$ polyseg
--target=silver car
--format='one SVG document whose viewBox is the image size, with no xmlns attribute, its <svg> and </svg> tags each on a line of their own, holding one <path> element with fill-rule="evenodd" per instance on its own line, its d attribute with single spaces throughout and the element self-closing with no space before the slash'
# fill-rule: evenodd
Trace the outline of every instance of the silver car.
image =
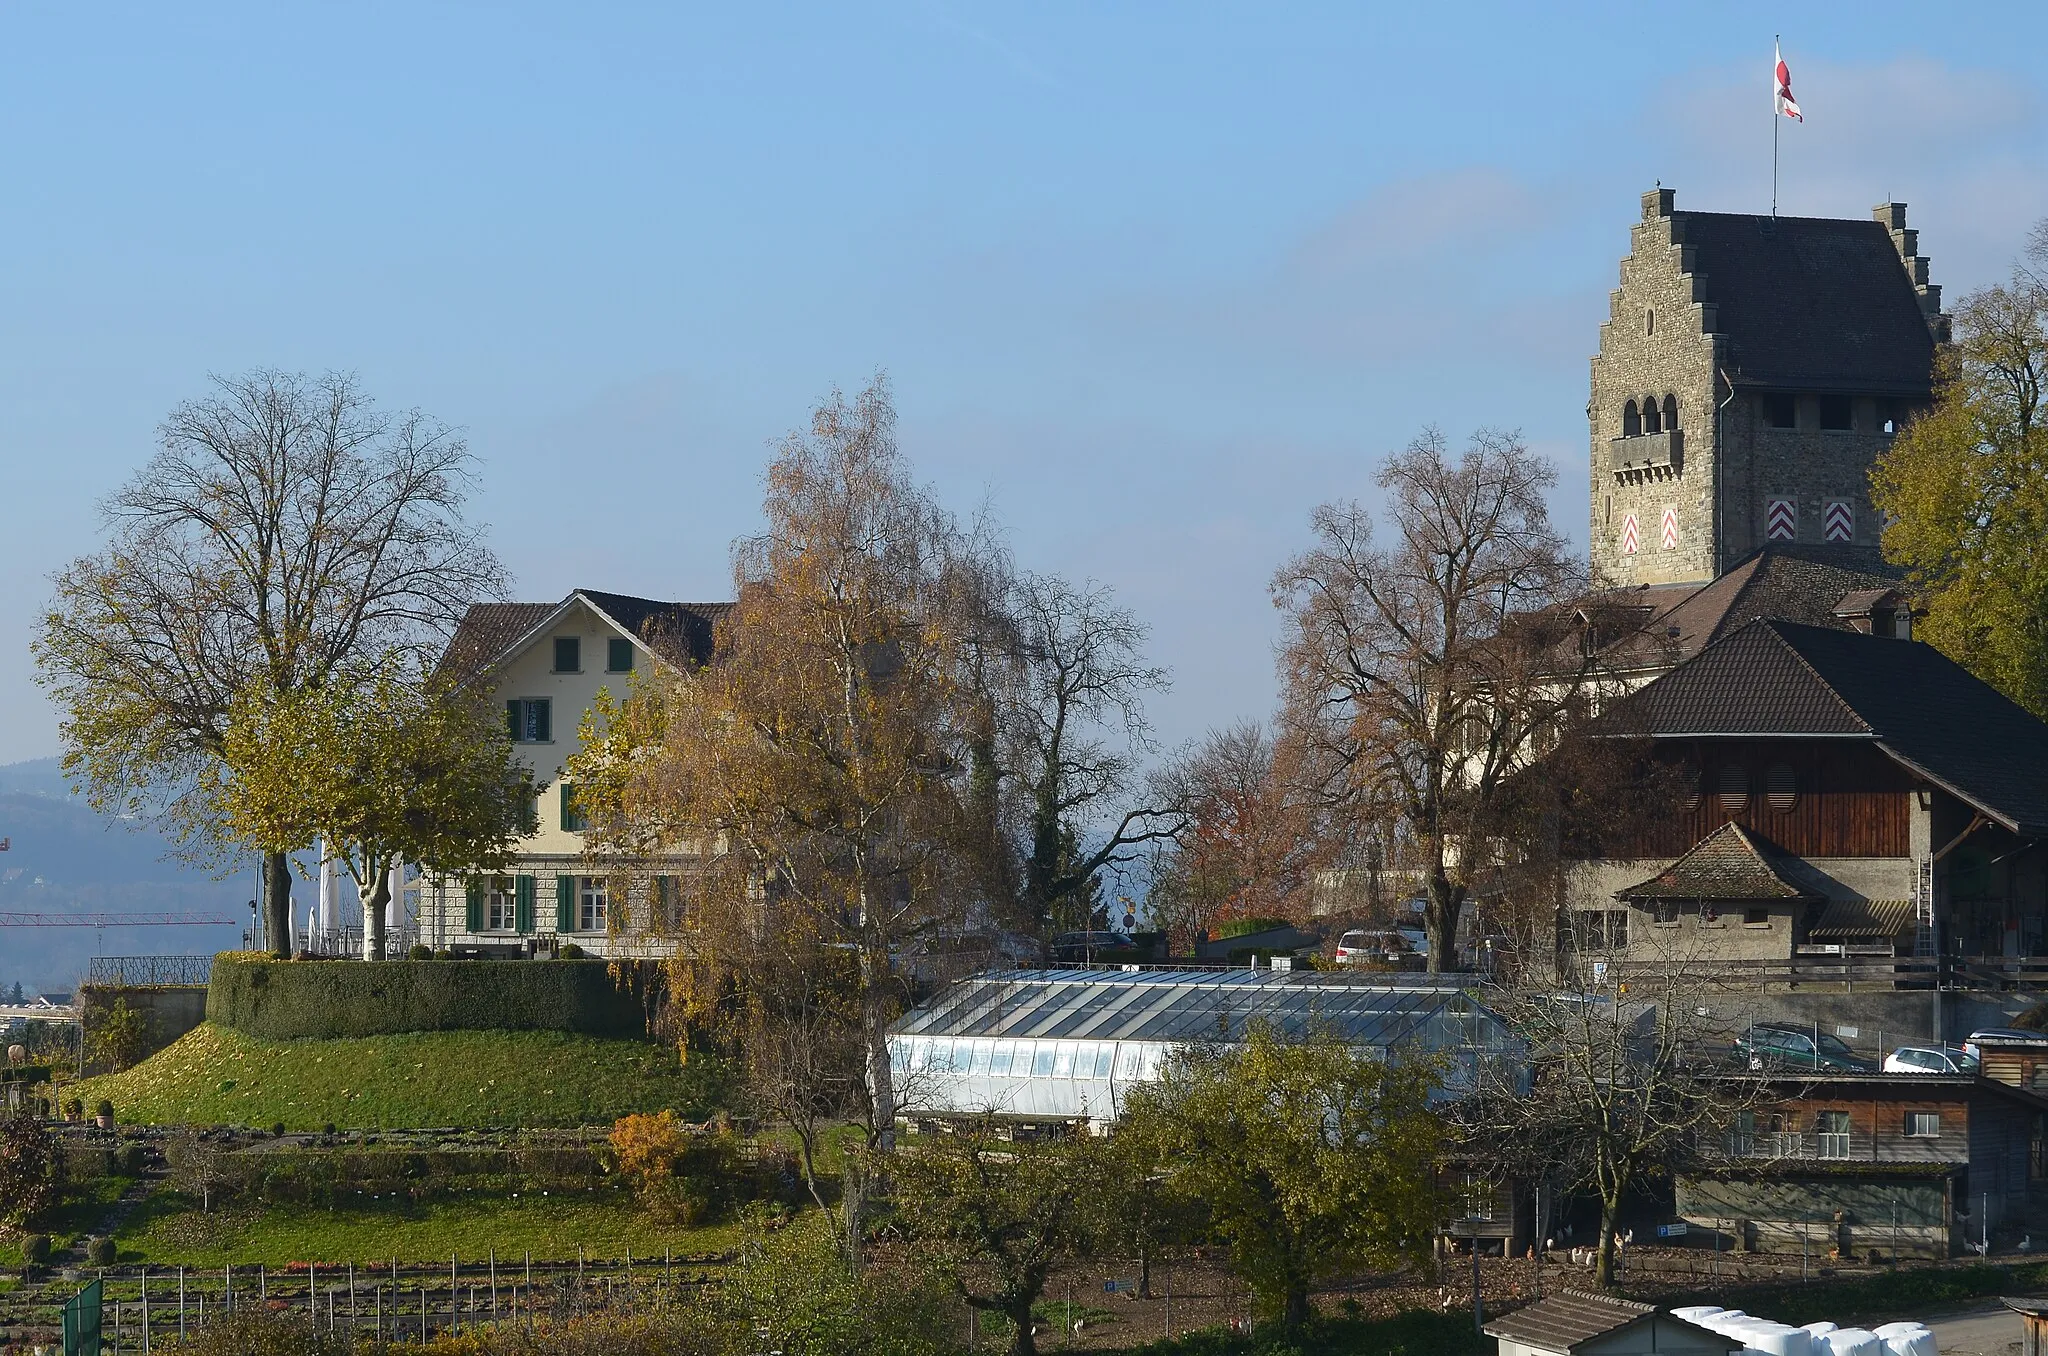
<svg viewBox="0 0 2048 1356">
<path fill-rule="evenodd" d="M 1947 1045 L 1931 1046 L 1901 1046 L 1887 1054 L 1881 1066 L 1886 1073 L 1922 1073 L 1974 1075 L 1979 1071 L 1979 1060 L 1960 1046 Z"/>
</svg>

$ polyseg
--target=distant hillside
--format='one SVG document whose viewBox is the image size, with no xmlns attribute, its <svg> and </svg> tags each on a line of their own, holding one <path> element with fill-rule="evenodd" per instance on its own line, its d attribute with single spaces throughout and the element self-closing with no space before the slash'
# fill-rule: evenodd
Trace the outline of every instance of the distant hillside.
<svg viewBox="0 0 2048 1356">
<path fill-rule="evenodd" d="M 75 915 L 90 912 L 208 914 L 242 920 L 254 888 L 254 867 L 224 882 L 171 858 L 167 841 L 153 827 L 107 819 L 68 791 L 54 757 L 0 766 L 0 837 L 9 840 L 9 849 L 0 855 L 0 912 Z M 89 956 L 208 952 L 240 944 L 241 927 L 179 927 L 98 929 L 82 927 L 0 928 L 0 990 L 19 980 L 27 989 L 70 989 L 85 972 Z"/>
<path fill-rule="evenodd" d="M 54 756 L 8 764 L 0 765 L 0 793 L 19 793 L 67 799 L 75 794 L 63 777 L 60 759 Z"/>
</svg>

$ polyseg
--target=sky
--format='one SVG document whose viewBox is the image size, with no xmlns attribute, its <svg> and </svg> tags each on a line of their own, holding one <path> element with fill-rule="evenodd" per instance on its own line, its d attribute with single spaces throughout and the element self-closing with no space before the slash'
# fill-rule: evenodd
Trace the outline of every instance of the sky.
<svg viewBox="0 0 2048 1356">
<path fill-rule="evenodd" d="M 352 370 L 386 407 L 422 409 L 464 430 L 478 464 L 472 504 L 525 599 L 555 600 L 575 586 L 698 601 L 729 596 L 728 543 L 757 525 L 766 449 L 828 391 L 888 373 L 915 473 L 963 515 L 987 504 L 1025 567 L 1106 583 L 1151 629 L 1150 650 L 1175 683 L 1151 708 L 1163 747 L 1272 707 L 1275 618 L 1266 587 L 1321 501 L 1374 498 L 1374 467 L 1426 427 L 1517 429 L 1559 466 L 1558 520 L 1584 539 L 1587 365 L 1644 189 L 1675 187 L 1680 209 L 1767 211 L 1770 193 L 1769 51 L 1778 30 L 1807 121 L 1781 128 L 1780 211 L 1863 218 L 1877 201 L 1902 200 L 1949 297 L 2000 279 L 2047 203 L 2048 5 L 2001 5 L 967 5 L 909 1 L 823 5 L 6 5 L 0 19 L 0 763 L 58 752 L 58 716 L 37 690 L 27 643 L 51 573 L 101 540 L 96 505 L 152 452 L 157 422 L 219 373 Z"/>
</svg>

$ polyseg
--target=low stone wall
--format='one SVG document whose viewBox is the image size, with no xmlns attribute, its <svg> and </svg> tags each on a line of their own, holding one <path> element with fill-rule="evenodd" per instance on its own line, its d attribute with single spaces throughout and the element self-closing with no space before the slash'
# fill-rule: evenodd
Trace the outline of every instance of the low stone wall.
<svg viewBox="0 0 2048 1356">
<path fill-rule="evenodd" d="M 161 1050 L 201 1024 L 206 1018 L 207 990 L 204 986 L 88 986 L 79 990 L 78 1002 L 85 1039 L 82 1072 L 87 1076 L 111 1071 L 103 1063 L 92 1060 L 92 1034 L 100 1021 L 119 1002 L 125 1002 L 129 1010 L 145 1017 L 138 1060 Z"/>
</svg>

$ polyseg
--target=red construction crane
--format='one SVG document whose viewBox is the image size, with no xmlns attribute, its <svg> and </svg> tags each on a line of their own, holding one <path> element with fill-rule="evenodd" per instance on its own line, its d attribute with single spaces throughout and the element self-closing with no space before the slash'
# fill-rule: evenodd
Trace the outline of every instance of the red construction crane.
<svg viewBox="0 0 2048 1356">
<path fill-rule="evenodd" d="M 141 926 L 237 926 L 237 919 L 165 913 L 142 913 L 126 914 L 104 913 L 56 914 L 0 911 L 0 927 L 65 927 L 70 926 L 99 928 Z"/>
</svg>

